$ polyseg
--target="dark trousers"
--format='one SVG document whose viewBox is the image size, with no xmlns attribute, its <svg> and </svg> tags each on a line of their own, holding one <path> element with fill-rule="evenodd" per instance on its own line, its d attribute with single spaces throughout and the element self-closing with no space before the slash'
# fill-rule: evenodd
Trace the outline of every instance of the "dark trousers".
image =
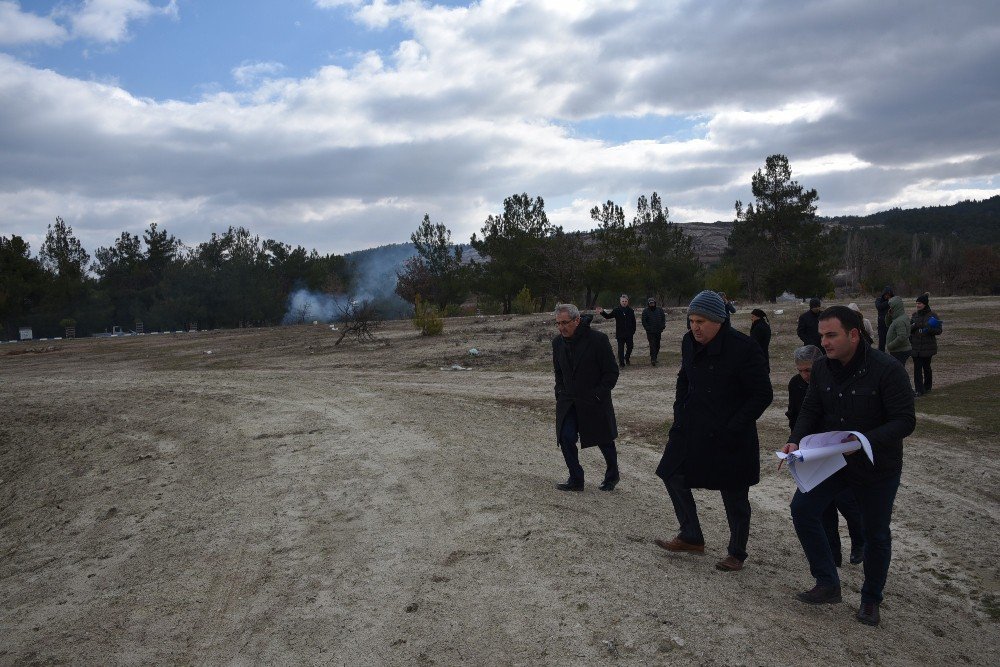
<svg viewBox="0 0 1000 667">
<path fill-rule="evenodd" d="M 823 514 L 841 491 L 849 488 L 853 489 L 861 512 L 865 542 L 864 571 L 864 583 L 861 590 L 861 602 L 882 602 L 884 588 L 891 559 L 891 538 L 890 523 L 894 500 L 900 483 L 900 474 L 868 484 L 849 484 L 842 472 L 832 476 L 807 493 L 796 491 L 791 503 L 791 513 L 794 527 L 810 566 L 810 571 L 819 586 L 835 586 L 840 584 L 832 548 L 823 523 Z"/>
<path fill-rule="evenodd" d="M 894 352 L 890 354 L 905 367 L 907 361 L 911 356 L 911 351 L 904 352 Z"/>
<path fill-rule="evenodd" d="M 617 338 L 618 350 L 618 359 L 621 366 L 629 363 L 631 354 L 634 346 L 633 337 L 626 338 Z"/>
<path fill-rule="evenodd" d="M 650 356 L 651 361 L 656 363 L 661 343 L 661 332 L 652 333 L 647 331 L 647 339 L 649 344 Z"/>
<path fill-rule="evenodd" d="M 720 491 L 730 529 L 730 539 L 727 552 L 741 561 L 747 558 L 746 549 L 749 535 L 751 508 L 748 497 L 749 487 L 741 487 L 732 489 L 724 489 Z M 684 487 L 684 480 L 682 474 L 674 474 L 664 481 L 680 526 L 679 537 L 686 542 L 693 544 L 704 544 L 704 539 L 698 518 L 696 504 L 691 490 Z"/>
<path fill-rule="evenodd" d="M 838 512 L 844 516 L 850 537 L 852 552 L 864 546 L 863 518 L 853 488 L 846 488 L 837 495 L 824 512 L 822 517 L 823 525 L 829 541 L 835 564 L 840 567 L 842 560 L 842 553 L 839 526 Z"/>
<path fill-rule="evenodd" d="M 915 391 L 922 394 L 932 389 L 932 376 L 931 363 L 932 357 L 917 357 L 913 357 Z"/>
<path fill-rule="evenodd" d="M 878 347 L 879 351 L 885 352 L 886 344 L 887 333 L 887 329 L 879 326 L 878 333 Z"/>
<path fill-rule="evenodd" d="M 574 406 L 563 422 L 560 430 L 559 439 L 560 447 L 569 471 L 570 480 L 574 483 L 584 483 L 584 471 L 579 462 L 579 451 L 576 444 L 579 436 L 576 411 Z M 604 458 L 607 466 L 604 480 L 616 479 L 619 474 L 616 446 L 612 443 L 598 446 Z"/>
</svg>

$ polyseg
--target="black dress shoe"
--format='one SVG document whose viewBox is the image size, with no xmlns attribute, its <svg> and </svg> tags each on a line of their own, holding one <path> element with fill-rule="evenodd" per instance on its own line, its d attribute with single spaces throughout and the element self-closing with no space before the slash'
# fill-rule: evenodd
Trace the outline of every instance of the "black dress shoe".
<svg viewBox="0 0 1000 667">
<path fill-rule="evenodd" d="M 556 486 L 557 489 L 564 491 L 574 491 L 578 492 L 583 490 L 584 486 L 583 481 L 576 481 L 571 479 L 563 483 L 558 483 Z"/>
<path fill-rule="evenodd" d="M 609 479 L 605 479 L 599 487 L 600 490 L 605 491 L 613 491 L 619 481 L 619 476 L 616 475 L 615 477 Z"/>
<path fill-rule="evenodd" d="M 864 553 L 865 555 L 864 545 L 856 547 L 852 547 L 850 557 L 850 564 L 861 564 L 864 560 Z"/>
<path fill-rule="evenodd" d="M 864 624 L 872 626 L 878 626 L 880 622 L 879 604 L 872 602 L 862 602 L 856 616 L 857 620 Z"/>
<path fill-rule="evenodd" d="M 826 604 L 839 603 L 842 601 L 841 588 L 839 585 L 833 586 L 824 586 L 816 585 L 813 589 L 798 593 L 797 598 L 801 601 L 812 604 Z"/>
</svg>

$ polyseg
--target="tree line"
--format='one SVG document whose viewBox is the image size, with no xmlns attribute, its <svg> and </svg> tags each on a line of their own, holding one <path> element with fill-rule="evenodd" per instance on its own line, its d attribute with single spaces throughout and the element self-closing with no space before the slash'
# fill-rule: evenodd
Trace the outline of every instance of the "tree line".
<svg viewBox="0 0 1000 667">
<path fill-rule="evenodd" d="M 756 300 L 773 300 L 785 290 L 802 297 L 831 294 L 837 269 L 847 268 L 844 287 L 852 293 L 873 293 L 890 283 L 900 291 L 929 290 L 939 293 L 1000 292 L 1000 256 L 995 243 L 974 244 L 962 237 L 903 232 L 890 227 L 864 226 L 853 218 L 840 225 L 826 223 L 815 215 L 818 193 L 795 182 L 787 157 L 773 154 L 751 178 L 752 203 L 735 202 L 735 218 L 721 262 L 707 269 L 700 262 L 689 237 L 669 217 L 669 209 L 656 192 L 638 197 L 630 220 L 621 204 L 609 200 L 590 209 L 591 231 L 570 233 L 548 221 L 543 198 L 522 193 L 506 197 L 499 212 L 488 216 L 470 242 L 475 257 L 466 257 L 446 226 L 425 216 L 410 238 L 416 252 L 395 275 L 395 294 L 410 304 L 420 303 L 447 315 L 473 311 L 506 313 L 548 310 L 557 302 L 574 302 L 588 309 L 628 292 L 636 303 L 650 296 L 665 304 L 680 303 L 705 287 Z M 128 328 L 141 321 L 147 331 L 182 328 L 196 322 L 200 328 L 277 324 L 288 318 L 289 296 L 296 288 L 324 294 L 357 294 L 360 277 L 346 257 L 262 239 L 243 227 L 232 227 L 191 248 L 153 222 L 140 236 L 124 231 L 111 246 L 97 249 L 92 259 L 61 217 L 50 225 L 36 257 L 21 236 L 0 237 L 0 323 L 5 337 L 15 337 L 19 326 L 32 326 L 38 336 L 60 336 L 66 326 L 75 326 L 79 335 L 103 331 L 115 324 Z M 382 315 L 394 314 L 386 302 Z"/>
</svg>

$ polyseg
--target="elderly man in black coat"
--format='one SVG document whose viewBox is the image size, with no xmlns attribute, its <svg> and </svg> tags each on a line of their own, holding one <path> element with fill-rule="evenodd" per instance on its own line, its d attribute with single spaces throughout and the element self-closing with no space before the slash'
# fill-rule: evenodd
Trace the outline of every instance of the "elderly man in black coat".
<svg viewBox="0 0 1000 667">
<path fill-rule="evenodd" d="M 674 419 L 663 456 L 656 472 L 664 480 L 680 525 L 679 535 L 670 540 L 655 540 L 658 546 L 674 552 L 704 552 L 704 541 L 691 488 L 720 489 L 730 529 L 729 554 L 715 565 L 722 571 L 740 571 L 747 556 L 751 509 L 748 497 L 749 487 L 760 482 L 759 447 L 756 421 L 773 400 L 773 394 L 766 362 L 759 346 L 746 335 L 731 327 L 724 301 L 714 292 L 706 290 L 695 296 L 687 310 L 691 327 L 682 340 L 682 357 L 673 409 Z"/>
<path fill-rule="evenodd" d="M 827 357 L 814 363 L 807 392 L 788 442 L 783 450 L 786 454 L 796 450 L 805 435 L 835 431 L 859 432 L 870 444 L 873 460 L 857 450 L 846 456 L 846 466 L 806 493 L 797 490 L 790 505 L 793 523 L 816 583 L 812 589 L 797 594 L 801 601 L 813 604 L 838 603 L 842 600 L 840 581 L 828 536 L 823 525 L 823 513 L 839 493 L 848 488 L 853 490 L 861 510 L 865 540 L 864 574 L 858 620 L 869 625 L 879 625 L 879 610 L 891 558 L 891 538 L 890 525 L 895 496 L 901 481 L 903 441 L 916 427 L 913 391 L 904 367 L 888 355 L 872 348 L 862 334 L 863 324 L 857 313 L 844 306 L 833 306 L 820 315 L 820 332 Z M 860 438 L 852 434 L 844 442 Z"/>
<path fill-rule="evenodd" d="M 552 341 L 556 405 L 556 425 L 557 439 L 569 470 L 569 480 L 556 486 L 562 491 L 581 491 L 584 486 L 584 471 L 579 462 L 579 453 L 576 445 L 578 438 L 582 448 L 598 446 L 605 459 L 607 468 L 601 490 L 612 491 L 620 480 L 615 443 L 617 427 L 611 392 L 618 380 L 619 371 L 608 337 L 590 327 L 592 315 L 582 316 L 574 304 L 558 304 L 555 310 L 555 321 L 560 333 Z"/>
</svg>

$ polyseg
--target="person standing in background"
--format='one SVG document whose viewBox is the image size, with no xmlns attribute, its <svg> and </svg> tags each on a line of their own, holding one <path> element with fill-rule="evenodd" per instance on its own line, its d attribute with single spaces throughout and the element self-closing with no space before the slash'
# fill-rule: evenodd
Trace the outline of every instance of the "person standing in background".
<svg viewBox="0 0 1000 667">
<path fill-rule="evenodd" d="M 881 351 L 886 351 L 886 338 L 889 319 L 888 320 L 889 301 L 894 295 L 892 286 L 886 286 L 879 297 L 875 301 L 875 306 L 877 314 L 878 348 Z"/>
<path fill-rule="evenodd" d="M 623 368 L 630 363 L 630 358 L 634 345 L 634 336 L 637 326 L 635 314 L 629 303 L 629 296 L 623 293 L 620 297 L 620 305 L 609 312 L 600 307 L 596 309 L 604 319 L 615 318 L 615 335 L 617 342 L 619 367 Z"/>
<path fill-rule="evenodd" d="M 769 345 L 772 335 L 768 317 L 762 309 L 756 308 L 751 311 L 751 326 L 749 334 L 751 339 L 757 342 L 764 354 L 769 369 Z"/>
<path fill-rule="evenodd" d="M 818 329 L 819 323 L 819 315 L 822 309 L 821 300 L 815 297 L 810 299 L 809 304 L 809 310 L 801 314 L 798 321 L 797 330 L 797 334 L 804 345 L 813 345 L 820 348 L 820 337 Z"/>
<path fill-rule="evenodd" d="M 876 335 L 870 320 L 864 317 L 859 307 L 856 303 L 851 303 L 847 306 L 857 313 L 861 319 L 865 334 L 867 335 L 869 344 L 874 344 Z"/>
<path fill-rule="evenodd" d="M 642 325 L 646 333 L 649 346 L 651 365 L 656 367 L 658 354 L 661 343 L 661 336 L 666 324 L 666 316 L 665 312 L 662 308 L 658 307 L 654 298 L 647 299 L 647 307 L 643 310 L 641 318 Z"/>
<path fill-rule="evenodd" d="M 936 337 L 942 333 L 941 321 L 929 306 L 929 293 L 924 293 L 916 298 L 916 312 L 910 317 L 910 339 L 914 369 L 914 380 L 915 396 L 919 397 L 932 390 L 932 382 L 931 359 L 937 352 Z"/>
<path fill-rule="evenodd" d="M 907 359 L 911 356 L 912 348 L 909 337 L 910 324 L 901 298 L 893 295 L 889 302 L 889 311 L 887 316 L 888 326 L 886 337 L 886 351 L 895 358 L 905 367 Z"/>
</svg>

